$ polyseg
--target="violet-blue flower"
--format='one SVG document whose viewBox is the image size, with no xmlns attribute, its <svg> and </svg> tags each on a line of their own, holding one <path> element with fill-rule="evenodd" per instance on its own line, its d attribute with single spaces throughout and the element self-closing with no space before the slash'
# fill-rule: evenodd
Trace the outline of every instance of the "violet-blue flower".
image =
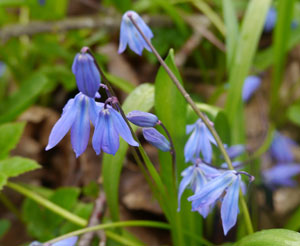
<svg viewBox="0 0 300 246">
<path fill-rule="evenodd" d="M 300 164 L 293 163 L 287 164 L 285 164 L 281 163 L 283 164 L 278 164 L 266 170 L 262 173 L 264 180 L 263 180 L 265 184 L 271 188 L 275 188 L 277 186 L 296 186 L 297 182 L 291 178 L 299 174 L 300 174 Z"/>
<path fill-rule="evenodd" d="M 159 132 L 154 128 L 150 127 L 151 128 L 143 128 L 143 130 L 142 130 L 144 138 L 151 144 L 157 148 L 165 152 L 167 152 L 171 150 L 170 142 L 166 139 L 166 137 Z"/>
<path fill-rule="evenodd" d="M 266 32 L 270 32 L 274 29 L 277 19 L 277 12 L 275 8 L 273 7 L 272 7 L 268 10 L 267 15 L 265 21 L 264 27 L 264 31 Z"/>
<path fill-rule="evenodd" d="M 141 55 L 144 48 L 151 52 L 151 50 L 149 46 L 145 41 L 130 19 L 129 16 L 131 16 L 145 35 L 149 41 L 153 38 L 153 34 L 151 30 L 137 13 L 133 11 L 128 11 L 123 14 L 120 30 L 120 40 L 118 53 L 123 53 L 127 46 L 128 45 L 130 49 L 136 53 L 136 54 Z"/>
<path fill-rule="evenodd" d="M 184 170 L 183 170 L 181 174 L 183 178 L 182 179 L 179 186 L 178 195 L 178 207 L 177 211 L 180 211 L 180 205 L 181 197 L 183 193 L 186 188 L 190 188 L 194 193 L 196 193 L 213 177 L 215 177 L 221 174 L 218 170 L 212 167 L 207 166 L 206 164 L 202 163 L 200 159 L 198 159 L 194 161 L 194 165 L 188 167 Z M 204 218 L 206 218 L 210 210 L 210 206 L 204 206 L 197 210 Z"/>
<path fill-rule="evenodd" d="M 202 153 L 203 158 L 205 162 L 209 162 L 210 163 L 212 159 L 212 148 L 211 143 L 217 145 L 215 140 L 211 133 L 204 123 L 203 123 L 201 119 L 198 119 L 195 123 L 191 125 L 187 125 L 186 129 L 186 133 L 188 134 L 192 132 L 192 133 L 187 142 L 184 149 L 185 159 L 186 162 L 190 161 L 196 158 L 200 157 L 200 153 Z"/>
<path fill-rule="evenodd" d="M 293 161 L 294 159 L 294 157 L 292 151 L 292 147 L 296 145 L 296 143 L 291 139 L 287 137 L 276 131 L 274 135 L 272 143 L 270 147 L 270 151 L 271 155 L 277 162 L 284 163 L 289 163 Z"/>
<path fill-rule="evenodd" d="M 72 236 L 74 237 L 71 237 L 64 239 L 52 244 L 44 244 L 37 241 L 32 242 L 29 246 L 75 246 L 76 242 L 77 242 L 78 238 L 77 236 Z"/>
<path fill-rule="evenodd" d="M 245 102 L 249 101 L 255 91 L 260 87 L 261 83 L 261 78 L 257 76 L 253 75 L 252 75 L 250 76 L 249 76 L 245 79 L 242 92 L 242 100 Z"/>
<path fill-rule="evenodd" d="M 235 171 L 229 170 L 208 182 L 208 183 L 194 195 L 189 197 L 188 200 L 192 202 L 192 210 L 195 211 L 199 210 L 202 207 L 206 207 L 215 204 L 218 199 L 220 199 L 224 192 L 227 191 L 222 202 L 221 210 L 221 214 L 224 233 L 226 235 L 229 230 L 235 225 L 237 219 L 237 215 L 239 211 L 238 207 L 238 203 L 240 184 L 240 175 Z"/>
<path fill-rule="evenodd" d="M 101 152 L 101 150 L 106 153 L 114 155 L 117 151 L 119 147 L 119 135 L 129 144 L 133 146 L 139 146 L 139 144 L 135 141 L 127 124 L 119 112 L 112 108 L 111 106 L 107 105 L 107 108 L 103 107 L 100 111 L 98 115 L 95 127 L 95 130 L 92 141 L 93 147 L 98 156 Z"/>
<path fill-rule="evenodd" d="M 154 127 L 158 122 L 158 117 L 155 115 L 151 113 L 139 111 L 131 111 L 126 116 L 129 121 L 134 124 L 141 127 Z"/>
<path fill-rule="evenodd" d="M 46 147 L 46 151 L 50 149 L 57 145 L 66 134 L 71 128 L 71 141 L 73 149 L 76 154 L 76 157 L 79 157 L 85 150 L 87 146 L 89 138 L 90 130 L 90 121 L 95 125 L 97 115 L 98 107 L 101 107 L 102 103 L 96 103 L 93 98 L 88 97 L 81 93 L 78 93 L 74 99 L 70 99 L 67 103 L 63 109 L 63 112 L 60 118 L 56 123 L 53 128 L 50 134 L 48 144 Z"/>
<path fill-rule="evenodd" d="M 245 146 L 241 144 L 236 144 L 238 145 L 233 145 L 229 147 L 225 147 L 227 153 L 231 160 L 232 159 L 233 159 L 239 156 L 243 153 L 245 152 Z"/>
<path fill-rule="evenodd" d="M 93 57 L 87 52 L 88 48 L 87 47 L 83 47 L 80 53 L 77 54 L 74 59 L 72 67 L 72 71 L 75 76 L 78 89 L 84 94 L 90 97 L 94 98 L 99 89 L 101 80 L 100 74 L 98 70 Z"/>
<path fill-rule="evenodd" d="M 4 74 L 6 67 L 5 63 L 1 61 L 0 62 L 0 77 Z"/>
</svg>

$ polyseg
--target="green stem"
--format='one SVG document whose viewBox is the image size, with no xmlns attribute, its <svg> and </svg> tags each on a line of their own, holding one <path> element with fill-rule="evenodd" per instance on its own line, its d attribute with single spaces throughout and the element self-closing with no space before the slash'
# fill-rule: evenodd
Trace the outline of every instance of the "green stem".
<svg viewBox="0 0 300 246">
<path fill-rule="evenodd" d="M 222 153 L 227 164 L 230 170 L 234 170 L 234 168 L 231 161 L 219 136 L 214 128 L 210 123 L 206 116 L 200 111 L 196 104 L 181 84 L 177 78 L 172 71 L 164 61 L 150 41 L 145 35 L 132 17 L 132 15 L 128 15 L 128 16 L 133 24 L 139 32 L 154 54 L 171 79 L 177 87 L 181 94 L 183 95 L 187 102 L 192 108 L 197 115 L 204 123 L 210 131 L 215 139 L 219 148 Z M 242 204 L 242 211 L 244 215 L 246 224 L 247 224 L 248 234 L 253 233 L 253 227 L 250 218 L 249 212 L 245 201 L 243 196 L 239 196 L 240 203 Z"/>
<path fill-rule="evenodd" d="M 142 246 L 145 244 L 141 244 L 134 241 L 128 240 L 128 239 L 117 234 L 107 230 L 105 233 L 107 236 L 108 237 L 117 242 L 121 243 L 122 245 L 131 246 Z"/>
<path fill-rule="evenodd" d="M 18 209 L 15 206 L 8 198 L 7 196 L 2 193 L 0 193 L 0 200 L 7 209 L 11 211 L 21 222 L 22 220 L 22 216 Z"/>
<path fill-rule="evenodd" d="M 39 204 L 47 208 L 55 213 L 72 222 L 78 225 L 84 227 L 85 225 L 86 227 L 88 222 L 84 219 L 78 216 L 73 214 L 57 205 L 48 200 L 41 196 L 18 184 L 10 182 L 7 182 L 7 186 L 12 189 L 33 200 Z"/>
</svg>

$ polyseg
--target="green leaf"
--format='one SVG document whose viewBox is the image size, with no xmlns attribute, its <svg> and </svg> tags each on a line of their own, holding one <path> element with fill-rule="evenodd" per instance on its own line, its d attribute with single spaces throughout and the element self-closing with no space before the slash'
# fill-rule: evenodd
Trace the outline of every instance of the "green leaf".
<svg viewBox="0 0 300 246">
<path fill-rule="evenodd" d="M 288 108 L 287 115 L 289 120 L 294 123 L 300 126 L 300 104 L 296 104 L 292 105 Z"/>
<path fill-rule="evenodd" d="M 16 123 L 9 123 L 1 125 L 0 126 L 0 159 L 2 159 L 8 155 L 10 150 L 14 149 L 19 141 L 20 138 L 23 132 L 25 124 L 24 122 L 20 122 Z"/>
<path fill-rule="evenodd" d="M 284 227 L 284 228 L 292 230 L 299 230 L 300 228 L 300 207 L 298 207 L 294 213 L 293 211 L 293 213 L 288 221 Z"/>
<path fill-rule="evenodd" d="M 214 124 L 215 128 L 223 143 L 227 144 L 229 147 L 231 143 L 230 138 L 230 128 L 228 119 L 224 111 L 219 111 L 219 112 L 216 117 L 214 121 Z"/>
<path fill-rule="evenodd" d="M 271 115 L 277 114 L 278 106 L 281 104 L 278 101 L 278 96 L 283 74 L 284 66 L 288 49 L 288 44 L 290 36 L 291 30 L 292 32 L 291 24 L 293 16 L 291 13 L 293 13 L 293 8 L 296 0 L 288 0 L 290 1 L 283 0 L 279 0 L 278 9 L 278 16 L 274 32 L 274 44 L 273 42 L 274 50 L 273 48 L 274 54 L 274 66 L 272 79 L 271 90 Z"/>
<path fill-rule="evenodd" d="M 300 241 L 300 233 L 293 231 L 285 229 L 272 229 L 268 230 L 264 230 L 247 236 L 241 239 L 241 240 L 234 244 L 234 246 L 298 246 Z"/>
<path fill-rule="evenodd" d="M 10 177 L 14 177 L 26 172 L 34 170 L 41 167 L 40 166 L 36 161 L 26 158 L 18 157 L 13 157 L 11 158 L 10 158 L 3 160 L 0 161 L 0 173 L 8 178 Z"/>
<path fill-rule="evenodd" d="M 1 219 L 0 222 L 0 238 L 4 236 L 4 234 L 8 231 L 11 226 L 11 224 L 9 220 L 5 219 Z"/>
<path fill-rule="evenodd" d="M 113 85 L 127 93 L 131 93 L 135 88 L 135 86 L 131 83 L 123 79 L 108 73 L 105 73 L 105 75 L 107 78 L 111 83 Z"/>
<path fill-rule="evenodd" d="M 128 144 L 122 139 L 120 139 L 120 146 L 115 156 L 104 154 L 103 156 L 102 169 L 103 185 L 106 195 L 107 201 L 112 219 L 118 222 L 119 218 L 119 210 L 118 193 L 119 181 L 123 163 L 125 158 L 128 147 Z M 138 110 L 147 112 L 153 107 L 154 103 L 154 89 L 152 85 L 148 84 L 142 84 L 129 94 L 122 107 L 126 115 L 129 111 Z M 134 126 L 131 128 L 136 129 L 136 127 Z"/>
<path fill-rule="evenodd" d="M 0 174 L 0 191 L 4 185 L 6 185 L 7 180 L 7 176 L 1 173 Z"/>
<path fill-rule="evenodd" d="M 28 107 L 32 104 L 37 97 L 44 89 L 48 83 L 47 77 L 40 73 L 36 73 L 23 82 L 19 90 L 12 95 L 8 97 L 5 101 L 1 103 L 0 108 L 0 123 L 2 123 L 13 120 Z"/>
<path fill-rule="evenodd" d="M 235 9 L 232 0 L 223 0 L 222 3 L 225 26 L 226 26 L 226 54 L 227 66 L 228 70 L 231 66 L 231 65 L 234 55 L 236 44 L 238 40 L 239 31 L 238 28 L 238 21 Z"/>
<path fill-rule="evenodd" d="M 265 20 L 266 14 L 271 4 L 271 0 L 251 0 L 249 4 L 243 21 L 241 30 L 234 54 L 234 58 L 233 59 L 229 77 L 229 83 L 230 85 L 225 108 L 232 130 L 232 144 L 244 142 L 245 135 L 244 130 L 244 122 L 240 122 L 240 118 L 243 114 L 242 91 L 244 81 L 249 72 L 262 30 Z"/>
</svg>

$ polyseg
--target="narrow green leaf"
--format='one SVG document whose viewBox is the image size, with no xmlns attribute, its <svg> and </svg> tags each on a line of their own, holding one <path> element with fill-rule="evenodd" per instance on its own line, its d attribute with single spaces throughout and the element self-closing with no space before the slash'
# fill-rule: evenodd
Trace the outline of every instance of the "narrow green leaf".
<svg viewBox="0 0 300 246">
<path fill-rule="evenodd" d="M 32 104 L 39 94 L 43 91 L 46 86 L 48 82 L 47 78 L 41 73 L 36 73 L 26 80 L 22 84 L 19 90 L 5 100 L 0 106 L 0 123 L 2 123 L 13 120 L 28 107 Z"/>
<path fill-rule="evenodd" d="M 284 228 L 292 230 L 299 230 L 300 228 L 300 207 L 298 207 L 294 213 L 293 213 L 288 221 L 284 227 Z"/>
<path fill-rule="evenodd" d="M 227 66 L 228 70 L 231 66 L 231 65 L 234 55 L 235 49 L 238 39 L 239 32 L 238 27 L 238 22 L 236 12 L 234 8 L 234 4 L 233 4 L 232 0 L 223 0 L 222 3 L 224 20 L 226 29 L 226 54 Z"/>
<path fill-rule="evenodd" d="M 234 244 L 234 246 L 295 246 L 299 245 L 300 239 L 300 233 L 294 231 L 283 229 L 270 229 L 268 230 L 263 230 L 247 236 L 241 239 L 241 240 Z"/>
<path fill-rule="evenodd" d="M 105 192 L 107 197 L 107 201 L 112 219 L 115 221 L 119 220 L 119 209 L 118 194 L 119 181 L 122 168 L 128 147 L 128 144 L 122 139 L 120 139 L 120 146 L 118 151 L 114 156 L 106 154 L 103 155 L 102 170 L 103 184 Z M 147 112 L 153 107 L 154 103 L 154 89 L 152 85 L 148 84 L 143 84 L 138 87 L 131 93 L 129 95 L 125 101 L 122 108 L 126 114 L 131 111 L 138 110 Z M 133 126 L 133 130 L 137 128 Z"/>
<path fill-rule="evenodd" d="M 219 112 L 216 117 L 214 123 L 215 128 L 219 135 L 223 143 L 227 144 L 229 147 L 231 143 L 230 138 L 230 128 L 227 116 L 226 115 L 224 112 L 225 111 L 219 111 Z"/>
<path fill-rule="evenodd" d="M 292 105 L 288 108 L 287 115 L 290 121 L 300 126 L 300 104 L 295 104 L 293 105 Z"/>
<path fill-rule="evenodd" d="M 41 167 L 40 166 L 36 161 L 26 158 L 18 157 L 13 157 L 11 158 L 10 158 L 0 161 L 0 174 L 4 175 L 9 178 L 10 177 L 14 177 L 26 172 L 34 170 Z"/>
<path fill-rule="evenodd" d="M 7 176 L 1 173 L 0 174 L 0 191 L 4 185 L 6 185 L 7 180 Z"/>
<path fill-rule="evenodd" d="M 240 129 L 241 125 L 243 128 L 245 124 L 241 124 L 240 118 L 243 114 L 243 109 L 242 98 L 241 98 L 244 81 L 249 72 L 249 71 L 257 46 L 262 30 L 265 20 L 266 14 L 271 4 L 271 0 L 251 0 L 249 4 L 243 21 L 241 30 L 234 54 L 231 70 L 230 69 L 229 82 L 230 86 L 225 108 L 229 119 L 232 131 L 232 144 L 244 142 L 244 134 L 243 129 Z"/>
<path fill-rule="evenodd" d="M 271 89 L 271 115 L 278 111 L 278 99 L 279 91 L 282 79 L 285 61 L 288 48 L 288 43 L 290 38 L 290 34 L 292 29 L 291 24 L 293 16 L 291 13 L 293 13 L 293 8 L 296 0 L 288 0 L 290 1 L 283 0 L 279 0 L 278 9 L 278 17 L 274 32 L 274 54 L 274 65 L 272 82 Z"/>
<path fill-rule="evenodd" d="M 20 138 L 23 132 L 25 124 L 24 122 L 20 122 L 16 123 L 9 123 L 1 125 L 0 126 L 0 159 L 2 159 L 8 155 L 10 150 L 14 149 L 19 141 Z"/>
<path fill-rule="evenodd" d="M 0 222 L 0 238 L 8 231 L 11 225 L 10 221 L 6 219 L 1 219 Z"/>
</svg>

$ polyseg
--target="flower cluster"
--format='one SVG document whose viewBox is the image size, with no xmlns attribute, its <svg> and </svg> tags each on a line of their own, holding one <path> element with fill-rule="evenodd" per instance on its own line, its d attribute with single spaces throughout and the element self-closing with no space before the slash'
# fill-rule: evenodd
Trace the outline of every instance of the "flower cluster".
<svg viewBox="0 0 300 246">
<path fill-rule="evenodd" d="M 95 128 L 92 142 L 94 150 L 97 154 L 101 154 L 101 150 L 109 154 L 115 154 L 119 147 L 119 135 L 132 146 L 138 146 L 138 144 L 133 138 L 130 130 L 127 124 L 122 117 L 120 113 L 106 102 L 114 102 L 109 97 L 105 103 L 96 102 L 95 99 L 100 97 L 98 91 L 101 84 L 101 79 L 100 74 L 94 59 L 91 54 L 89 54 L 87 47 L 84 47 L 79 54 L 76 55 L 73 63 L 72 70 L 75 76 L 77 85 L 80 92 L 72 99 L 69 100 L 63 109 L 61 117 L 54 126 L 50 134 L 48 144 L 45 149 L 47 150 L 51 149 L 59 143 L 69 130 L 71 130 L 71 141 L 73 149 L 78 158 L 85 150 L 89 142 L 90 128 L 90 122 Z"/>
<path fill-rule="evenodd" d="M 296 181 L 292 179 L 296 175 L 300 174 L 300 164 L 294 163 L 294 156 L 292 150 L 292 148 L 296 146 L 296 143 L 291 139 L 287 137 L 276 131 L 274 135 L 272 143 L 270 147 L 270 152 L 271 156 L 275 162 L 275 165 L 272 167 L 263 171 L 262 174 L 263 175 L 265 184 L 272 189 L 278 186 L 296 186 Z"/>
</svg>

